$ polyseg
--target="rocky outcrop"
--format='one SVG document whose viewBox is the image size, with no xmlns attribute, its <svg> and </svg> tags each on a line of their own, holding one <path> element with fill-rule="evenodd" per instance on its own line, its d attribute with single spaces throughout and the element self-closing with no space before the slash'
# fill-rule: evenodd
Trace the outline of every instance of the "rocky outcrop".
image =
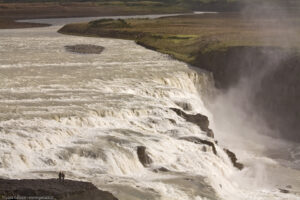
<svg viewBox="0 0 300 200">
<path fill-rule="evenodd" d="M 152 171 L 156 173 L 161 172 L 170 172 L 170 170 L 164 167 L 160 167 L 155 169 Z"/>
<path fill-rule="evenodd" d="M 118 200 L 111 193 L 97 189 L 92 183 L 76 181 L 68 180 L 61 182 L 56 179 L 34 179 L 14 180 L 0 179 L 0 196 L 5 198 L 18 196 L 23 199 L 26 198 L 42 197 L 50 199 L 69 200 Z"/>
<path fill-rule="evenodd" d="M 207 116 L 200 114 L 199 113 L 195 115 L 185 113 L 185 112 L 179 109 L 175 108 L 171 108 L 172 112 L 173 111 L 179 116 L 183 118 L 187 121 L 195 124 L 199 126 L 201 130 L 206 132 L 207 134 L 207 136 L 214 138 L 214 134 L 212 130 L 209 127 L 209 121 Z"/>
<path fill-rule="evenodd" d="M 104 47 L 95 45 L 87 44 L 80 44 L 76 45 L 69 45 L 65 46 L 65 49 L 68 51 L 76 53 L 85 54 L 100 54 L 104 49 Z"/>
<path fill-rule="evenodd" d="M 216 144 L 214 142 L 206 140 L 201 139 L 197 137 L 189 136 L 191 137 L 182 137 L 178 139 L 184 140 L 195 143 L 196 144 L 201 144 L 206 145 L 212 148 L 213 153 L 216 155 L 217 155 L 217 151 L 215 146 Z M 245 167 L 244 166 L 243 164 L 238 162 L 237 159 L 236 155 L 231 151 L 227 149 L 224 149 L 225 153 L 227 154 L 231 161 L 234 167 L 239 168 L 237 169 L 241 170 Z"/>
<path fill-rule="evenodd" d="M 279 188 L 279 191 L 282 193 L 286 193 L 284 194 L 290 193 L 290 191 L 286 189 L 283 189 Z"/>
<path fill-rule="evenodd" d="M 224 149 L 225 153 L 227 154 L 231 161 L 234 167 L 239 168 L 237 169 L 242 170 L 244 167 L 245 166 L 241 163 L 237 162 L 237 158 L 235 154 L 231 151 L 227 149 Z"/>
<path fill-rule="evenodd" d="M 142 164 L 144 167 L 148 167 L 152 162 L 152 160 L 149 156 L 146 150 L 146 147 L 144 146 L 138 146 L 137 149 L 137 153 L 139 160 Z"/>
<path fill-rule="evenodd" d="M 227 89 L 231 87 L 236 85 L 240 80 L 242 78 L 246 76 L 248 77 L 255 76 L 263 69 L 269 67 L 273 67 L 274 64 L 278 63 L 277 61 L 285 54 L 281 48 L 275 47 L 261 47 L 239 46 L 237 47 L 229 47 L 226 49 L 220 49 L 207 52 L 199 52 L 193 64 L 199 67 L 207 70 L 213 73 L 215 84 L 216 87 L 220 89 Z"/>
<path fill-rule="evenodd" d="M 207 145 L 211 147 L 214 154 L 217 155 L 217 151 L 214 143 L 210 141 L 201 139 L 197 137 L 193 137 L 192 136 L 188 137 L 182 137 L 178 139 L 184 140 L 195 143 L 196 144 L 202 144 Z"/>
<path fill-rule="evenodd" d="M 191 111 L 192 109 L 192 105 L 190 103 L 184 102 L 175 102 L 176 105 L 180 107 L 184 110 L 187 111 Z"/>
</svg>

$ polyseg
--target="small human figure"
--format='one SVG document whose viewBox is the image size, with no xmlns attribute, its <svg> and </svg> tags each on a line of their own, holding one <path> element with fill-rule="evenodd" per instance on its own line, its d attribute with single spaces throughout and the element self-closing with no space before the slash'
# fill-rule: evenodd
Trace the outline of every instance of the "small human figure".
<svg viewBox="0 0 300 200">
<path fill-rule="evenodd" d="M 61 175 L 63 183 L 64 182 L 65 176 L 65 175 L 62 171 Z"/>
<path fill-rule="evenodd" d="M 62 172 L 60 171 L 58 175 L 59 179 L 60 182 L 62 178 Z"/>
</svg>

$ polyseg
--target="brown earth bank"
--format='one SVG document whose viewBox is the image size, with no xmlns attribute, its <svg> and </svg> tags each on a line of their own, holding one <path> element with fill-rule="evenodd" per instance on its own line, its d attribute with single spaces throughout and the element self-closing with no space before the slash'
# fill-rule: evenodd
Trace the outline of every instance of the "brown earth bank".
<svg viewBox="0 0 300 200">
<path fill-rule="evenodd" d="M 1 19 L 0 17 L 0 29 L 6 29 L 23 28 L 29 28 L 40 27 L 44 27 L 49 26 L 48 24 L 34 23 L 17 22 L 11 19 Z"/>
<path fill-rule="evenodd" d="M 25 179 L 21 180 L 9 179 L 0 179 L 0 200 L 15 199 L 36 199 L 39 197 L 40 199 L 44 199 L 75 200 L 118 200 L 111 193 L 97 189 L 92 183 L 78 181 L 68 180 L 60 181 L 57 179 Z"/>
<path fill-rule="evenodd" d="M 105 2 L 107 3 L 89 2 L 45 2 L 43 3 L 0 3 L 0 18 L 21 19 L 53 18 L 66 17 L 80 17 L 103 16 L 133 15 L 140 14 L 167 13 L 176 12 L 186 12 L 188 9 L 177 7 L 170 7 L 164 6 L 160 7 L 150 6 L 146 6 L 142 4 L 139 4 L 135 6 L 128 5 L 121 3 L 113 3 Z"/>
</svg>

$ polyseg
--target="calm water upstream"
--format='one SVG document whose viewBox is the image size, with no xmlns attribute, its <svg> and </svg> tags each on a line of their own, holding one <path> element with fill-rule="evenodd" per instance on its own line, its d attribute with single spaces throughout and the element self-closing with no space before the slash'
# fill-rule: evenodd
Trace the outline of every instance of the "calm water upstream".
<svg viewBox="0 0 300 200">
<path fill-rule="evenodd" d="M 292 194 L 282 194 L 276 187 L 248 187 L 256 179 L 247 168 L 241 172 L 235 169 L 221 148 L 217 146 L 218 156 L 212 150 L 201 145 L 178 139 L 183 136 L 196 136 L 203 139 L 208 139 L 198 126 L 187 122 L 175 114 L 170 108 L 186 104 L 190 105 L 189 113 L 202 113 L 212 118 L 212 114 L 207 110 L 202 100 L 203 93 L 211 83 L 209 76 L 191 69 L 184 63 L 171 59 L 167 56 L 136 45 L 133 41 L 99 38 L 89 38 L 63 35 L 56 33 L 60 26 L 53 26 L 44 28 L 9 30 L 0 30 L 0 176 L 4 178 L 42 178 L 57 177 L 57 171 L 65 170 L 67 178 L 94 182 L 97 187 L 110 191 L 121 200 L 189 200 L 212 199 L 238 200 L 281 199 L 291 200 L 300 198 Z M 94 44 L 106 47 L 101 55 L 86 55 L 67 52 L 63 46 L 75 44 Z M 136 152 L 138 146 L 146 146 L 153 162 L 147 169 L 140 163 Z M 170 172 L 154 172 L 159 167 L 166 167 Z M 60 19 L 60 22 L 70 22 L 70 19 Z M 246 175 L 249 179 L 240 179 Z"/>
</svg>

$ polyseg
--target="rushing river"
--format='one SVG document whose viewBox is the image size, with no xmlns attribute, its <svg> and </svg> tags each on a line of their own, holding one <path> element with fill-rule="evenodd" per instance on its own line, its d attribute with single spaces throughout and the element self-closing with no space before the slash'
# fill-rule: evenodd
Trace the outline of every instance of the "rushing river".
<svg viewBox="0 0 300 200">
<path fill-rule="evenodd" d="M 99 38 L 89 38 L 63 35 L 56 33 L 60 26 L 52 26 L 44 28 L 9 30 L 0 30 L 0 175 L 4 178 L 42 178 L 57 177 L 57 171 L 64 170 L 67 178 L 93 182 L 99 188 L 110 191 L 121 200 L 190 200 L 211 199 L 239 200 L 300 199 L 293 194 L 283 194 L 277 188 L 249 187 L 241 177 L 246 176 L 247 168 L 242 171 L 236 170 L 220 146 L 216 146 L 218 155 L 204 145 L 197 144 L 178 139 L 183 136 L 194 136 L 210 141 L 197 125 L 187 122 L 170 109 L 188 106 L 190 110 L 185 111 L 192 114 L 201 113 L 212 118 L 212 114 L 205 108 L 202 98 L 211 84 L 211 78 L 204 72 L 196 72 L 184 63 L 174 60 L 167 56 L 136 45 L 133 41 Z M 106 49 L 99 55 L 86 55 L 67 52 L 63 46 L 75 44 L 93 44 L 102 46 Z M 140 162 L 137 155 L 137 146 L 145 146 L 153 162 L 147 169 Z M 154 170 L 162 167 L 167 168 L 168 172 Z"/>
</svg>

